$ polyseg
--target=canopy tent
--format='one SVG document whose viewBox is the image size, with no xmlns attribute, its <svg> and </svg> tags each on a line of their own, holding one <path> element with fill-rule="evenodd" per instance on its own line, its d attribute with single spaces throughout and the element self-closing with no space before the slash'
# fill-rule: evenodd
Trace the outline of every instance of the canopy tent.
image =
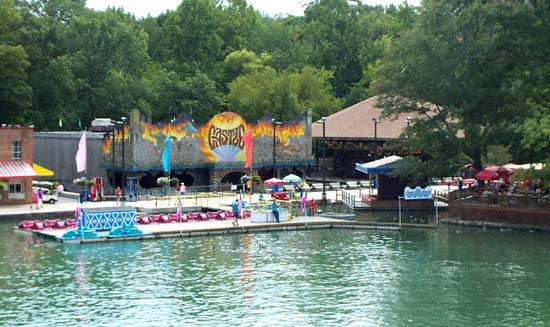
<svg viewBox="0 0 550 327">
<path fill-rule="evenodd" d="M 355 165 L 355 169 L 362 172 L 366 174 L 384 174 L 390 172 L 395 168 L 398 161 L 402 159 L 401 157 L 394 155 L 377 160 L 366 163 L 361 164 L 357 163 Z"/>
<path fill-rule="evenodd" d="M 293 174 L 289 174 L 282 179 L 284 183 L 298 183 L 302 181 L 302 179 L 298 176 Z"/>
<path fill-rule="evenodd" d="M 7 160 L 3 161 L 0 161 L 0 179 L 5 179 L 21 177 L 36 177 L 37 175 L 32 166 L 27 162 L 23 160 Z"/>
<path fill-rule="evenodd" d="M 269 179 L 265 181 L 264 180 L 264 185 L 279 185 L 283 184 L 283 181 L 280 179 L 274 178 L 270 178 L 272 179 Z"/>
<path fill-rule="evenodd" d="M 54 172 L 53 171 L 39 165 L 33 162 L 32 167 L 36 173 L 38 177 L 49 177 L 54 176 Z"/>
</svg>

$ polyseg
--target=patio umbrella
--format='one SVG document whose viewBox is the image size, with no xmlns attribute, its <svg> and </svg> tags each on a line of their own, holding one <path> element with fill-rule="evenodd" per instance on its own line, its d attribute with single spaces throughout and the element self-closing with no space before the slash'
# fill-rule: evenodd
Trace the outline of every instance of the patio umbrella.
<svg viewBox="0 0 550 327">
<path fill-rule="evenodd" d="M 286 176 L 281 180 L 286 183 L 298 183 L 302 181 L 302 180 L 299 176 L 292 174 L 290 174 Z"/>
<path fill-rule="evenodd" d="M 240 181 L 243 183 L 251 179 L 251 177 L 249 177 L 249 176 L 245 174 L 245 176 L 244 174 L 241 178 L 240 176 Z"/>
<path fill-rule="evenodd" d="M 512 174 L 513 171 L 512 170 L 505 167 L 499 167 L 496 172 L 501 177 L 506 177 Z"/>
<path fill-rule="evenodd" d="M 497 172 L 501 167 L 495 165 L 491 165 L 486 167 L 485 168 L 484 170 L 492 172 Z"/>
<path fill-rule="evenodd" d="M 478 172 L 474 175 L 474 177 L 475 179 L 483 181 L 497 180 L 499 179 L 499 175 L 495 172 L 494 172 L 487 170 L 482 170 Z"/>
<path fill-rule="evenodd" d="M 264 185 L 278 185 L 283 184 L 283 181 L 279 179 L 275 178 L 270 178 L 272 179 L 269 179 L 265 181 L 264 180 Z"/>
</svg>

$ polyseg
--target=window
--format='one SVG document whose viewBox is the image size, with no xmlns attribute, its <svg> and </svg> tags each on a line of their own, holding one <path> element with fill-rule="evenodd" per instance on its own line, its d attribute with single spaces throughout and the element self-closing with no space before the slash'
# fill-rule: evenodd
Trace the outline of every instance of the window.
<svg viewBox="0 0 550 327">
<path fill-rule="evenodd" d="M 22 152 L 21 141 L 13 141 L 11 145 L 11 154 L 12 160 L 18 159 L 22 159 Z"/>
<path fill-rule="evenodd" d="M 22 193 L 22 185 L 20 184 L 9 184 L 9 193 Z"/>
<path fill-rule="evenodd" d="M 10 183 L 9 186 L 9 190 L 8 199 L 24 199 L 25 197 L 23 186 L 22 184 L 18 183 Z"/>
</svg>

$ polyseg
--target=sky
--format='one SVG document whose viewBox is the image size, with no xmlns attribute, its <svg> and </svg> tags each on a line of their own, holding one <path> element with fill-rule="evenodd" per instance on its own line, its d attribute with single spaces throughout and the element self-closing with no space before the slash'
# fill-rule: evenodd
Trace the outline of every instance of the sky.
<svg viewBox="0 0 550 327">
<path fill-rule="evenodd" d="M 182 0 L 87 0 L 87 7 L 102 11 L 108 7 L 122 7 L 125 11 L 133 13 L 138 18 L 145 17 L 149 14 L 152 16 L 157 16 L 161 13 L 167 10 L 175 10 Z M 302 15 L 305 6 L 310 0 L 247 0 L 247 3 L 251 5 L 257 10 L 263 14 L 272 16 L 279 15 Z M 382 5 L 386 6 L 393 3 L 397 5 L 403 2 L 403 0 L 363 0 L 362 3 L 369 5 Z M 409 5 L 419 5 L 420 0 L 408 0 Z"/>
</svg>

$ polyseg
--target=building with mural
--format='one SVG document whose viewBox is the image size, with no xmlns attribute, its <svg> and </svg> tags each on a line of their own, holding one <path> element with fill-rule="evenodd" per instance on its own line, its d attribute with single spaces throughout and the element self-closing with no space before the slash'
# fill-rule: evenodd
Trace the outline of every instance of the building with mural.
<svg viewBox="0 0 550 327">
<path fill-rule="evenodd" d="M 103 164 L 109 176 L 114 176 L 114 184 L 121 185 L 122 179 L 136 179 L 140 186 L 144 188 L 155 187 L 157 179 L 164 176 L 176 177 L 188 186 L 238 184 L 240 177 L 245 174 L 261 176 L 262 180 L 290 173 L 305 175 L 307 169 L 313 163 L 311 155 L 311 118 L 309 114 L 305 114 L 294 121 L 278 123 L 269 118 L 254 122 L 247 122 L 238 114 L 231 112 L 223 112 L 216 115 L 203 125 L 198 125 L 190 118 L 181 118 L 171 123 L 151 124 L 137 111 L 133 111 L 127 124 L 105 135 L 103 142 Z M 169 152 L 169 173 L 164 170 L 162 157 L 165 152 Z M 250 168 L 245 168 L 247 154 L 251 162 Z M 247 147 L 246 140 L 247 133 L 251 140 Z M 169 145 L 169 151 L 165 148 Z"/>
</svg>

